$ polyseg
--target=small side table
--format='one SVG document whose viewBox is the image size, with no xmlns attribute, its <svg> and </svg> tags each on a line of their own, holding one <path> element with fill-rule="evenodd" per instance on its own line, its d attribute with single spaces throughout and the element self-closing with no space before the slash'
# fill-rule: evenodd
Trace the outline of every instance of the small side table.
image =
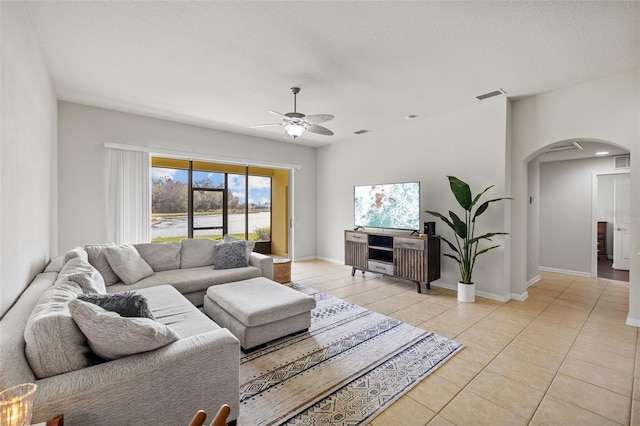
<svg viewBox="0 0 640 426">
<path fill-rule="evenodd" d="M 274 277 L 273 280 L 279 283 L 283 284 L 291 282 L 291 259 L 279 258 L 273 259 L 273 273 Z"/>
</svg>

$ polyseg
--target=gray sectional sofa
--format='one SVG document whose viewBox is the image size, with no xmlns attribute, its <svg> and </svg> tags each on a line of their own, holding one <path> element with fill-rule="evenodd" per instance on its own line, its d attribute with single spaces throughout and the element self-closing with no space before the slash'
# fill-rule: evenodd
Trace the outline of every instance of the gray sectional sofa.
<svg viewBox="0 0 640 426">
<path fill-rule="evenodd" d="M 214 412 L 223 404 L 229 404 L 232 409 L 228 421 L 237 419 L 239 407 L 239 342 L 228 330 L 219 326 L 199 309 L 209 286 L 260 277 L 273 278 L 273 259 L 257 253 L 247 253 L 248 265 L 219 270 L 215 256 L 217 241 L 197 239 L 173 243 L 138 244 L 134 246 L 138 256 L 129 256 L 132 246 L 127 246 L 122 258 L 126 264 L 133 257 L 151 269 L 151 274 L 131 283 L 131 278 L 149 273 L 127 264 L 121 273 L 130 283 L 123 282 L 114 270 L 108 271 L 109 261 L 108 254 L 124 248 L 113 245 L 87 246 L 75 249 L 53 260 L 45 270 L 36 276 L 9 311 L 0 320 L 0 389 L 27 382 L 37 383 L 38 387 L 35 397 L 32 423 L 41 422 L 63 413 L 66 425 L 185 425 L 198 409 Z M 149 336 L 157 340 L 159 334 L 165 333 L 160 347 L 136 353 L 119 352 L 119 356 L 103 358 L 96 355 L 98 347 L 119 350 L 117 340 L 97 342 L 95 336 L 86 333 L 85 317 L 79 317 L 75 306 L 87 304 L 74 299 L 85 293 L 116 293 L 131 289 L 144 296 L 155 319 L 141 318 L 125 318 L 89 303 L 94 328 L 109 327 L 112 336 L 126 335 L 137 340 L 131 346 L 136 352 Z M 126 331 L 118 332 L 119 321 L 126 321 Z"/>
</svg>

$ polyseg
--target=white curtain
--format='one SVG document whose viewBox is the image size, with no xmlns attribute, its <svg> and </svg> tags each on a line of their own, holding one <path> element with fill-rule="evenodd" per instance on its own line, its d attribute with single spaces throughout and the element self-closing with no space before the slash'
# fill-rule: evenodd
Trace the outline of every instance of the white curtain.
<svg viewBox="0 0 640 426">
<path fill-rule="evenodd" d="M 109 225 L 108 234 L 113 241 L 118 244 L 130 244 L 146 242 L 150 241 L 151 212 L 150 179 L 150 154 L 146 152 L 116 149 L 107 149 L 108 153 L 107 157 L 108 161 L 107 169 L 108 175 L 107 183 L 108 187 L 107 216 Z"/>
</svg>

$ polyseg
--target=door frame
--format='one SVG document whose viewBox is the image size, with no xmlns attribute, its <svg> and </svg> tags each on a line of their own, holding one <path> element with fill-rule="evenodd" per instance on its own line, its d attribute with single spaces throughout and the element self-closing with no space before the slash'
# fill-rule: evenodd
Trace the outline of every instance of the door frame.
<svg viewBox="0 0 640 426">
<path fill-rule="evenodd" d="M 594 172 L 592 175 L 592 196 L 591 211 L 592 215 L 591 222 L 592 223 L 591 228 L 592 232 L 591 239 L 591 275 L 593 278 L 597 278 L 597 267 L 598 263 L 597 254 L 597 212 L 598 190 L 598 176 L 605 175 L 615 175 L 630 174 L 630 169 L 619 170 L 610 170 L 598 172 Z"/>
</svg>

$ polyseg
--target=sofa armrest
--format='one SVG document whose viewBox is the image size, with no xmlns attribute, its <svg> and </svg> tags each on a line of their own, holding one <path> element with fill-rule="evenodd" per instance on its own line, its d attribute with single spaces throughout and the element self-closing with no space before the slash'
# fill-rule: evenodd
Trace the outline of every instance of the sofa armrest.
<svg viewBox="0 0 640 426">
<path fill-rule="evenodd" d="M 159 349 L 111 361 L 37 381 L 38 391 L 35 395 L 33 422 L 40 422 L 62 413 L 69 424 L 102 425 L 135 424 L 186 424 L 198 410 L 215 413 L 223 403 L 231 406 L 230 420 L 236 419 L 239 411 L 239 373 L 240 351 L 239 341 L 225 328 L 185 338 Z"/>
<path fill-rule="evenodd" d="M 273 258 L 256 252 L 252 252 L 249 261 L 249 265 L 260 268 L 262 272 L 262 276 L 271 280 L 273 279 Z"/>
</svg>

